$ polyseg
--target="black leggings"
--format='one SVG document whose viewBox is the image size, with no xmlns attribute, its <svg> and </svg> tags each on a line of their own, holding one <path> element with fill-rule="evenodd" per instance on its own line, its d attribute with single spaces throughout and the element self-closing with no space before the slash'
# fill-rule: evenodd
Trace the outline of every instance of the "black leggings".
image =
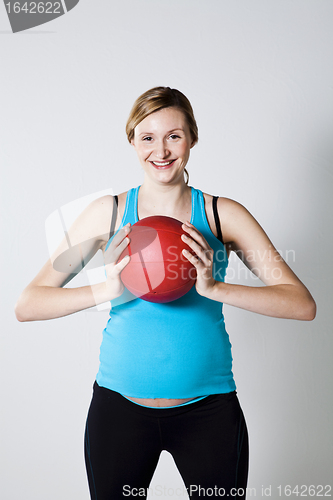
<svg viewBox="0 0 333 500">
<path fill-rule="evenodd" d="M 189 498 L 193 499 L 230 497 L 240 499 L 245 499 L 248 469 L 248 438 L 246 425 L 236 392 L 212 395 L 193 403 L 172 408 L 156 408 L 144 407 L 129 400 L 118 393 L 102 387 L 95 382 L 93 398 L 88 413 L 85 436 L 85 457 L 91 500 L 115 500 L 127 498 L 145 498 L 162 450 L 170 452 L 184 481 Z M 156 488 L 152 497 L 160 495 Z"/>
</svg>

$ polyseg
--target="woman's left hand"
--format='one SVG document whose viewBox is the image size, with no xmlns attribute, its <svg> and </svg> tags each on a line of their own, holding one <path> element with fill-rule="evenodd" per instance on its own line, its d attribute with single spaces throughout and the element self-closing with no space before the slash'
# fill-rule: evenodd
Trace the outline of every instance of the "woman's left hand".
<svg viewBox="0 0 333 500">
<path fill-rule="evenodd" d="M 196 255 L 195 257 L 189 250 L 184 249 L 182 253 L 189 261 L 189 262 L 195 266 L 197 273 L 197 277 L 195 286 L 198 293 L 203 296 L 208 296 L 211 292 L 217 281 L 213 278 L 213 259 L 214 251 L 209 245 L 204 237 L 191 223 L 187 221 L 182 226 L 183 231 L 187 233 L 187 235 L 182 235 L 182 241 L 190 247 Z"/>
</svg>

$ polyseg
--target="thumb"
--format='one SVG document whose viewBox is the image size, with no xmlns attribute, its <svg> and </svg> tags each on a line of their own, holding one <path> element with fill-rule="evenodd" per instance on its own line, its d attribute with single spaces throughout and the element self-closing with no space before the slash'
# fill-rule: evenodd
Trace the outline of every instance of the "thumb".
<svg viewBox="0 0 333 500">
<path fill-rule="evenodd" d="M 130 256 L 128 255 L 126 255 L 123 259 L 116 264 L 115 268 L 119 274 L 122 270 L 123 270 L 130 261 Z"/>
</svg>

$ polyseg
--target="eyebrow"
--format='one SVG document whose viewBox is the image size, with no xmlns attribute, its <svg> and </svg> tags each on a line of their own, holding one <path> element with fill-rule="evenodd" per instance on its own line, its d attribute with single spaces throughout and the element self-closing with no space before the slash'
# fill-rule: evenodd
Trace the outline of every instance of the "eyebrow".
<svg viewBox="0 0 333 500">
<path fill-rule="evenodd" d="M 166 135 L 171 134 L 171 133 L 176 131 L 180 131 L 184 132 L 184 129 L 180 128 L 176 128 L 174 129 L 173 129 L 167 132 Z M 155 135 L 151 132 L 143 132 L 139 134 L 139 137 L 145 135 Z"/>
</svg>

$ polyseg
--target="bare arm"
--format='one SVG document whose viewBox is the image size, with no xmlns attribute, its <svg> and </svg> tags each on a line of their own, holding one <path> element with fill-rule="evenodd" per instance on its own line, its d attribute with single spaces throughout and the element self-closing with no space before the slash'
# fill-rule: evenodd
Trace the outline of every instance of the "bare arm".
<svg viewBox="0 0 333 500">
<path fill-rule="evenodd" d="M 56 251 L 22 293 L 15 306 L 15 313 L 18 321 L 31 321 L 51 319 L 68 315 L 107 301 L 119 296 L 123 292 L 124 286 L 121 281 L 120 274 L 129 261 L 127 257 L 117 264 L 116 263 L 121 253 L 130 241 L 126 236 L 130 231 L 130 227 L 126 226 L 117 233 L 104 256 L 107 278 L 106 282 L 94 285 L 75 288 L 63 288 L 88 262 L 96 252 L 104 247 L 108 239 L 111 216 L 114 205 L 112 196 L 106 196 L 94 201 L 83 211 L 73 224 L 68 233 L 67 238 L 64 238 Z"/>
<path fill-rule="evenodd" d="M 190 235 L 190 240 L 183 239 L 195 252 L 199 258 L 198 259 L 185 252 L 184 254 L 197 269 L 197 281 L 196 285 L 198 293 L 208 298 L 264 315 L 282 318 L 305 320 L 313 320 L 316 313 L 316 305 L 310 293 L 281 257 L 264 231 L 251 214 L 241 205 L 234 201 L 222 198 L 218 199 L 218 209 L 223 231 L 224 240 L 228 248 L 236 253 L 252 272 L 257 275 L 266 286 L 262 287 L 255 287 L 231 284 L 215 281 L 212 276 L 212 250 L 203 236 L 191 224 L 182 228 Z"/>
</svg>

